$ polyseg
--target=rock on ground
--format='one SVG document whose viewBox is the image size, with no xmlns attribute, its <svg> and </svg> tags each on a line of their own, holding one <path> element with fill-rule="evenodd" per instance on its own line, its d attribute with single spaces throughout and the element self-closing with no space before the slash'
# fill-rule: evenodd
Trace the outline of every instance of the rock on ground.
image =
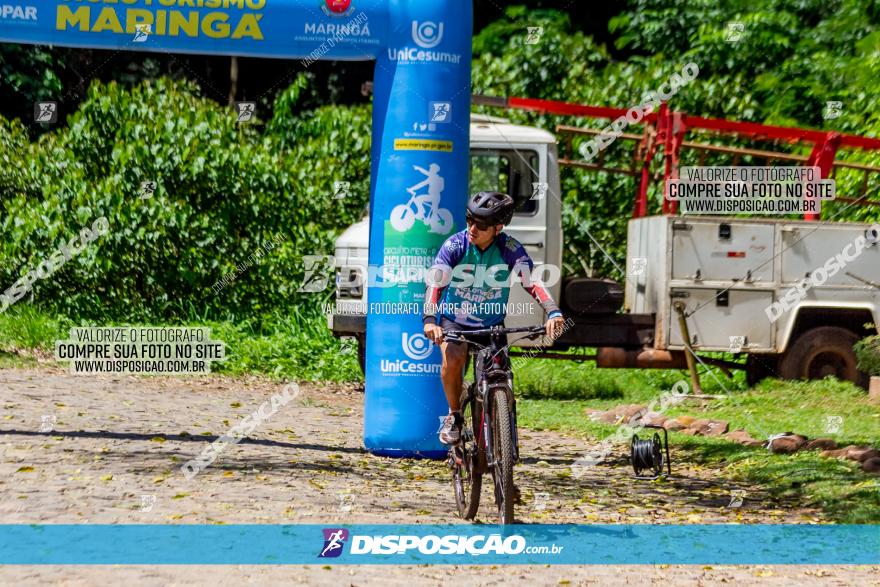
<svg viewBox="0 0 880 587">
<path fill-rule="evenodd" d="M 791 454 L 801 449 L 807 443 L 807 438 L 803 436 L 794 434 L 779 437 L 772 440 L 769 445 L 770 451 L 774 453 L 787 454 Z"/>
<path fill-rule="evenodd" d="M 833 439 L 827 438 L 819 438 L 808 441 L 802 450 L 832 450 L 837 448 L 837 443 Z"/>
</svg>

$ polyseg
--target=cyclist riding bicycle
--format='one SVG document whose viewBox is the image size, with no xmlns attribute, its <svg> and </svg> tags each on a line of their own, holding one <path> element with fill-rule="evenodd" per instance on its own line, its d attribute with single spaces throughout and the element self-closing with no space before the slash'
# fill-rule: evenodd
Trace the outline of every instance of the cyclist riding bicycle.
<svg viewBox="0 0 880 587">
<path fill-rule="evenodd" d="M 564 322 L 561 312 L 548 291 L 541 283 L 532 281 L 531 275 L 534 265 L 522 244 L 502 231 L 503 226 L 510 223 L 515 207 L 513 197 L 499 192 L 479 192 L 471 197 L 467 206 L 467 229 L 452 235 L 443 243 L 428 273 L 423 318 L 425 336 L 441 348 L 442 355 L 441 378 L 450 411 L 439 431 L 440 442 L 448 445 L 458 442 L 463 421 L 460 403 L 467 349 L 464 343 L 443 341 L 443 330 L 474 330 L 503 324 L 512 277 L 519 277 L 526 291 L 539 302 L 549 317 L 544 328 L 548 338 L 556 338 L 562 331 Z"/>
</svg>

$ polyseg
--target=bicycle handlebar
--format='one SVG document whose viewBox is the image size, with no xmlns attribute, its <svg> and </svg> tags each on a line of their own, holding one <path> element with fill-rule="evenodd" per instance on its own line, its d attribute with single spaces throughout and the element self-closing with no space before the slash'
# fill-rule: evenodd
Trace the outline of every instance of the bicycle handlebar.
<svg viewBox="0 0 880 587">
<path fill-rule="evenodd" d="M 495 334 L 498 335 L 505 334 L 522 333 L 526 332 L 536 334 L 541 334 L 545 333 L 545 326 L 539 326 L 507 328 L 497 326 L 481 329 L 467 330 L 443 329 L 444 338 L 448 337 L 457 338 L 466 338 L 469 336 L 483 336 Z"/>
</svg>

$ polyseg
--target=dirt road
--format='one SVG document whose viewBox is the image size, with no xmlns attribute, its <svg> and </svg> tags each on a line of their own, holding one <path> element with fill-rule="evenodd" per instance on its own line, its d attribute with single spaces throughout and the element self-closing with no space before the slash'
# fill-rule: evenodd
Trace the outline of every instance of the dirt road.
<svg viewBox="0 0 880 587">
<path fill-rule="evenodd" d="M 53 367 L 0 370 L 0 523 L 322 523 L 456 523 L 448 471 L 442 462 L 379 458 L 361 450 L 362 394 L 354 386 L 302 384 L 300 395 L 254 431 L 250 438 L 226 449 L 212 465 L 188 481 L 179 468 L 283 387 L 260 378 L 95 376 L 77 377 Z M 589 469 L 579 479 L 572 476 L 570 465 L 590 447 L 587 441 L 555 432 L 521 431 L 522 462 L 515 473 L 526 503 L 518 508 L 518 518 L 525 523 L 797 523 L 821 521 L 821 513 L 790 503 L 774 503 L 758 489 L 731 484 L 721 471 L 676 463 L 675 477 L 666 483 L 634 482 L 623 458 Z M 535 569 L 518 567 L 315 567 L 273 567 L 43 567 L 0 569 L 0 582 L 92 584 L 122 579 L 153 584 L 238 583 L 249 580 L 258 584 L 369 584 L 381 578 L 384 585 L 436 584 L 453 574 L 466 584 L 511 583 L 520 578 L 530 584 L 641 583 L 676 578 L 674 584 L 700 584 L 719 581 L 837 584 L 866 583 L 880 568 L 792 567 L 560 567 Z M 488 489 L 484 489 L 481 522 L 494 522 Z M 746 492 L 740 507 L 728 507 L 732 496 Z"/>
</svg>

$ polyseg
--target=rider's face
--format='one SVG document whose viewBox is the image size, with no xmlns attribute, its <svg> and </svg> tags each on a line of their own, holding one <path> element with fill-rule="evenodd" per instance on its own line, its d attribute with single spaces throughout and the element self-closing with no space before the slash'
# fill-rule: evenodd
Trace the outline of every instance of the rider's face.
<svg viewBox="0 0 880 587">
<path fill-rule="evenodd" d="M 468 222 L 468 236 L 471 243 L 482 249 L 484 249 L 492 243 L 498 233 L 502 229 L 502 225 L 489 226 L 482 230 L 476 225 L 478 223 Z"/>
</svg>

